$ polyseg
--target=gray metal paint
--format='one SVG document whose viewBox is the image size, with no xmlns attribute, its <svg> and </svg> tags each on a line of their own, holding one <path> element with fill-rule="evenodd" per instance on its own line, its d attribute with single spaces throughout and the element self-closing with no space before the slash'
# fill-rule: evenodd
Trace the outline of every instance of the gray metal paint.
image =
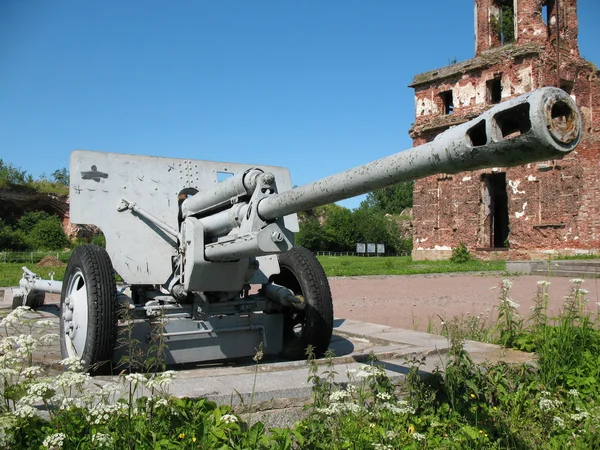
<svg viewBox="0 0 600 450">
<path fill-rule="evenodd" d="M 456 126 L 437 136 L 434 141 L 322 179 L 312 183 L 263 199 L 258 206 L 259 216 L 268 221 L 284 215 L 305 210 L 403 182 L 439 173 L 450 174 L 484 168 L 516 166 L 536 161 L 558 158 L 573 150 L 579 141 L 581 130 L 581 118 L 575 102 L 563 91 L 556 88 L 542 88 L 495 106 L 472 121 Z M 528 107 L 529 113 L 530 130 L 516 137 L 506 138 L 502 134 L 508 118 L 515 117 Z M 474 145 L 472 137 L 475 130 L 480 130 L 485 127 L 485 143 Z M 563 121 L 553 117 L 562 110 L 569 116 Z"/>
</svg>

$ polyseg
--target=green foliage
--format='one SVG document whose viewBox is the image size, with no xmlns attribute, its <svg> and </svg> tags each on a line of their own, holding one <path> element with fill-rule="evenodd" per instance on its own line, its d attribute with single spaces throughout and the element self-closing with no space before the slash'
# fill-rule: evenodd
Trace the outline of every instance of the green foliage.
<svg viewBox="0 0 600 450">
<path fill-rule="evenodd" d="M 460 244 L 452 250 L 452 255 L 450 259 L 451 263 L 462 264 L 466 263 L 472 260 L 472 256 L 465 244 L 461 241 Z"/>
<path fill-rule="evenodd" d="M 401 236 L 397 221 L 394 217 L 387 216 L 375 209 L 362 208 L 352 211 L 337 205 L 333 204 L 316 211 L 310 211 L 300 215 L 300 231 L 296 236 L 296 243 L 314 251 L 353 252 L 356 247 L 356 243 L 377 243 L 385 245 L 387 253 L 399 253 L 404 252 L 409 253 L 412 249 L 412 239 L 406 239 Z"/>
<path fill-rule="evenodd" d="M 13 251 L 23 251 L 29 249 L 29 245 L 26 234 L 21 230 L 12 228 L 8 226 L 0 219 L 0 249 L 9 249 Z"/>
<path fill-rule="evenodd" d="M 66 168 L 62 167 L 64 168 L 56 170 L 52 173 L 52 177 L 55 183 L 66 186 L 70 185 L 69 184 L 69 172 Z"/>
<path fill-rule="evenodd" d="M 490 24 L 492 32 L 504 44 L 512 43 L 515 41 L 514 26 L 514 10 L 513 6 L 505 6 L 500 7 L 499 15 L 491 15 L 490 20 Z"/>
<path fill-rule="evenodd" d="M 106 239 L 103 233 L 92 237 L 92 244 L 97 245 L 101 247 L 106 248 Z"/>
<path fill-rule="evenodd" d="M 0 322 L 0 330 L 7 334 L 2 340 L 3 356 L 0 360 L 0 447 L 18 450 L 34 448 L 95 449 L 335 449 L 500 449 L 525 449 L 600 448 L 600 391 L 598 387 L 600 343 L 598 319 L 585 310 L 587 291 L 581 287 L 583 280 L 575 279 L 572 293 L 556 319 L 547 317 L 548 283 L 540 281 L 536 305 L 528 322 L 516 327 L 503 317 L 493 328 L 501 333 L 513 327 L 517 338 L 512 341 L 518 347 L 522 341 L 532 345 L 538 353 L 536 364 L 474 363 L 465 347 L 465 338 L 469 335 L 460 322 L 446 322 L 444 326 L 448 342 L 447 350 L 433 356 L 409 356 L 406 361 L 382 364 L 372 354 L 367 364 L 353 364 L 343 374 L 337 373 L 332 353 L 327 353 L 325 362 L 319 365 L 309 349 L 308 382 L 313 387 L 313 401 L 306 408 L 309 415 L 290 428 L 267 429 L 262 422 L 247 423 L 231 408 L 203 399 L 176 398 L 169 395 L 168 385 L 177 376 L 174 372 L 121 374 L 114 383 L 101 387 L 80 371 L 77 360 L 64 360 L 65 370 L 51 375 L 46 372 L 51 365 L 33 366 L 34 354 L 43 354 L 57 337 L 50 332 L 51 324 L 19 307 Z M 388 379 L 385 369 L 404 364 L 408 372 L 404 381 Z M 519 305 L 508 303 L 511 285 L 503 281 L 500 302 L 510 306 L 513 319 Z M 429 375 L 420 369 L 433 359 L 438 367 Z M 45 415 L 41 416 L 35 404 L 43 405 Z"/>
<path fill-rule="evenodd" d="M 29 190 L 40 193 L 45 193 L 57 195 L 68 195 L 69 174 L 66 168 L 55 170 L 52 174 L 53 181 L 48 180 L 43 174 L 38 180 L 31 175 L 10 163 L 5 162 L 0 158 L 0 188 L 19 188 Z"/>
<path fill-rule="evenodd" d="M 366 199 L 361 202 L 360 208 L 372 210 L 384 214 L 399 214 L 405 209 L 413 206 L 413 192 L 414 182 L 412 181 L 398 184 L 394 186 L 371 192 L 367 194 Z"/>
<path fill-rule="evenodd" d="M 29 248 L 39 250 L 60 250 L 70 246 L 70 242 L 65 233 L 59 218 L 42 211 L 30 212 L 21 217 L 17 225 L 18 229 L 26 234 Z"/>
<path fill-rule="evenodd" d="M 12 185 L 22 185 L 33 182 L 33 178 L 31 175 L 27 174 L 25 170 L 21 170 L 10 163 L 6 163 L 0 158 L 0 187 L 6 187 Z"/>
</svg>

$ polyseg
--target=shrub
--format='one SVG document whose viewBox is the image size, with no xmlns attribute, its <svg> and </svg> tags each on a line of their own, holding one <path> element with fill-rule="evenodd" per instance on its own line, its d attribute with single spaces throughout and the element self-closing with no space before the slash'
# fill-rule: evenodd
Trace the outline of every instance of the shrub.
<svg viewBox="0 0 600 450">
<path fill-rule="evenodd" d="M 452 254 L 450 261 L 453 263 L 458 263 L 460 264 L 468 262 L 472 259 L 472 256 L 465 244 L 462 241 L 458 246 L 453 249 Z"/>
<path fill-rule="evenodd" d="M 43 211 L 34 211 L 26 214 L 21 217 L 17 224 L 17 230 L 26 234 L 26 239 L 29 248 L 40 250 L 59 250 L 69 246 L 70 242 L 65 233 L 60 220 L 57 216 L 53 216 Z"/>
</svg>

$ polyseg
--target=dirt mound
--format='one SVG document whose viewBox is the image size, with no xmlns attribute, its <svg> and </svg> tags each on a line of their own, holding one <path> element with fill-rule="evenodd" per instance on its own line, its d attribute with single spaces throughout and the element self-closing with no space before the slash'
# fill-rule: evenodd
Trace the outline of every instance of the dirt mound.
<svg viewBox="0 0 600 450">
<path fill-rule="evenodd" d="M 38 267 L 62 267 L 67 265 L 54 256 L 48 255 L 43 258 L 40 262 L 35 265 Z"/>
</svg>

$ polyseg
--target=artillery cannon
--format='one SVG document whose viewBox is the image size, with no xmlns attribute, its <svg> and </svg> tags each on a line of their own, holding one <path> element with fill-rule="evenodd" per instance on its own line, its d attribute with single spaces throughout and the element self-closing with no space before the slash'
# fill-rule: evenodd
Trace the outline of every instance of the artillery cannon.
<svg viewBox="0 0 600 450">
<path fill-rule="evenodd" d="M 121 350 L 116 349 L 119 305 L 123 306 L 133 323 L 130 336 L 149 348 L 157 332 L 165 344 L 166 364 L 235 358 L 254 355 L 261 344 L 265 354 L 280 354 L 288 358 L 302 359 L 309 344 L 319 356 L 328 348 L 333 328 L 333 305 L 327 278 L 318 261 L 308 250 L 293 246 L 293 233 L 298 231 L 297 212 L 421 177 L 439 173 L 454 173 L 490 167 L 506 167 L 562 157 L 575 148 L 580 138 L 581 120 L 575 103 L 565 92 L 555 88 L 543 88 L 495 106 L 477 118 L 443 132 L 433 141 L 294 189 L 287 170 L 280 167 L 82 151 L 73 151 L 70 162 L 70 216 L 73 223 L 96 225 L 105 233 L 107 249 L 87 244 L 74 249 L 62 283 L 41 280 L 28 271 L 21 282 L 20 300 L 39 302 L 38 291 L 61 291 L 60 339 L 63 356 L 77 356 L 92 370 L 106 362 L 118 362 Z M 129 287 L 117 291 L 115 271 Z"/>
</svg>

